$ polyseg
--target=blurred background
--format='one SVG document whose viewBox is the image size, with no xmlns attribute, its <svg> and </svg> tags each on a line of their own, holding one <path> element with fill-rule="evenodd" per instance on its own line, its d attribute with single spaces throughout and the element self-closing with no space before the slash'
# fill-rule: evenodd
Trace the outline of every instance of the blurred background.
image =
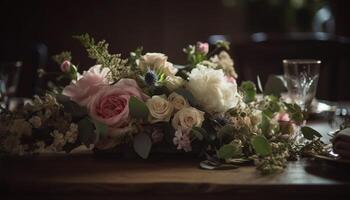
<svg viewBox="0 0 350 200">
<path fill-rule="evenodd" d="M 95 0 L 87 1 L 80 0 L 70 1 L 66 0 L 54 1 L 39 0 L 35 1 L 1 0 L 0 7 L 0 63 L 13 63 L 21 60 L 21 71 L 17 95 L 23 97 L 31 97 L 43 84 L 38 78 L 36 72 L 38 68 L 44 68 L 48 71 L 58 71 L 60 67 L 51 61 L 51 56 L 65 50 L 72 51 L 73 63 L 78 64 L 81 69 L 86 69 L 93 65 L 93 61 L 88 59 L 84 50 L 77 40 L 72 39 L 72 35 L 84 33 L 89 33 L 97 40 L 106 39 L 110 44 L 110 52 L 121 53 L 125 57 L 138 46 L 143 46 L 146 52 L 162 52 L 168 55 L 170 61 L 179 64 L 185 63 L 187 57 L 182 52 L 182 48 L 197 41 L 213 42 L 217 39 L 225 39 L 231 42 L 231 55 L 234 59 L 236 69 L 239 74 L 239 80 L 251 80 L 255 82 L 258 74 L 264 83 L 270 73 L 283 74 L 282 59 L 291 58 L 299 58 L 318 59 L 322 60 L 319 85 L 317 94 L 318 98 L 328 100 L 346 101 L 350 100 L 349 78 L 350 74 L 350 28 L 349 23 L 350 15 L 348 10 L 350 3 L 346 0 L 210 0 L 206 1 L 196 0 Z"/>
</svg>

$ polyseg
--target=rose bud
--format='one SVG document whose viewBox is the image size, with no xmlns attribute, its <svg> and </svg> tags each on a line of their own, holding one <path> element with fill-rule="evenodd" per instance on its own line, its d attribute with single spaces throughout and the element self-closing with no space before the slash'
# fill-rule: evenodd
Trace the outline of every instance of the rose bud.
<svg viewBox="0 0 350 200">
<path fill-rule="evenodd" d="M 196 51 L 205 55 L 207 54 L 209 50 L 209 46 L 208 43 L 197 42 L 196 47 Z"/>
<path fill-rule="evenodd" d="M 65 60 L 61 65 L 60 67 L 62 72 L 69 72 L 71 67 L 71 62 L 69 60 Z"/>
</svg>

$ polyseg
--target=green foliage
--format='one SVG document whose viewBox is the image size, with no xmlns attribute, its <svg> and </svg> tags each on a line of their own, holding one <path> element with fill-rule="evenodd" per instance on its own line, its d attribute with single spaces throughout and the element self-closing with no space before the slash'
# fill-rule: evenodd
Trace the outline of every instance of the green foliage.
<svg viewBox="0 0 350 200">
<path fill-rule="evenodd" d="M 194 45 L 189 45 L 188 47 L 183 49 L 184 53 L 188 54 L 187 55 L 187 59 L 190 64 L 190 68 L 192 68 L 196 66 L 199 63 L 203 61 L 207 58 L 205 54 L 196 51 L 196 50 Z"/>
<path fill-rule="evenodd" d="M 283 79 L 282 81 L 282 77 L 274 75 L 270 75 L 265 86 L 264 91 L 264 95 L 273 95 L 277 97 L 280 97 L 282 93 L 287 91 L 287 87 L 286 89 Z"/>
<path fill-rule="evenodd" d="M 258 136 L 254 136 L 251 140 L 251 143 L 257 155 L 264 156 L 262 157 L 270 155 L 272 152 L 272 150 L 270 144 L 267 139 L 263 136 L 257 135 Z"/>
<path fill-rule="evenodd" d="M 131 69 L 135 70 L 137 67 L 137 62 L 136 62 L 142 55 L 143 49 L 142 45 L 141 47 L 138 47 L 137 50 L 136 48 L 134 52 L 131 52 L 129 57 L 128 62 L 127 64 L 133 68 Z"/>
<path fill-rule="evenodd" d="M 228 51 L 230 48 L 230 42 L 222 40 L 218 40 L 216 43 L 216 47 L 219 48 L 223 48 Z"/>
<path fill-rule="evenodd" d="M 310 127 L 304 126 L 302 128 L 301 126 L 301 131 L 304 137 L 305 138 L 309 140 L 312 140 L 317 138 L 321 138 L 322 136 L 319 132 Z"/>
<path fill-rule="evenodd" d="M 208 134 L 207 133 L 205 130 L 199 127 L 193 127 L 191 130 L 191 134 L 195 136 L 198 140 L 202 141 L 204 139 L 204 135 Z"/>
<path fill-rule="evenodd" d="M 195 98 L 191 92 L 183 88 L 179 88 L 175 90 L 176 93 L 182 96 L 186 99 L 187 99 L 189 103 L 193 106 L 197 105 L 197 102 Z"/>
<path fill-rule="evenodd" d="M 292 120 L 299 124 L 303 122 L 304 118 L 303 112 L 302 112 L 301 108 L 297 104 L 293 103 L 294 104 L 284 103 L 285 107 L 286 105 L 287 111 L 290 115 Z"/>
<path fill-rule="evenodd" d="M 136 72 L 132 73 L 131 67 L 126 65 L 127 64 L 127 60 L 122 59 L 120 54 L 110 54 L 108 49 L 109 45 L 105 40 L 95 42 L 94 38 L 90 37 L 88 33 L 77 36 L 72 37 L 78 39 L 85 48 L 90 58 L 96 60 L 96 64 L 100 64 L 103 66 L 101 67 L 109 68 L 111 73 L 109 78 L 113 81 L 118 81 L 119 79 L 128 77 L 135 73 Z"/>
<path fill-rule="evenodd" d="M 91 145 L 89 144 L 94 144 L 95 140 L 96 140 L 95 127 L 94 125 L 89 118 L 86 117 L 78 122 L 79 139 L 82 143 L 88 147 Z"/>
<path fill-rule="evenodd" d="M 262 134 L 267 135 L 270 129 L 270 120 L 271 120 L 267 115 L 263 114 L 262 115 L 262 120 L 260 124 L 259 125 L 260 130 L 261 128 Z"/>
<path fill-rule="evenodd" d="M 129 110 L 131 117 L 138 119 L 144 119 L 148 117 L 149 111 L 149 110 L 145 103 L 139 100 L 138 98 L 131 96 L 129 102 Z"/>
<path fill-rule="evenodd" d="M 231 158 L 240 154 L 239 148 L 238 148 L 234 145 L 230 144 L 226 144 L 226 145 L 221 146 L 219 150 L 218 149 L 217 154 L 218 158 L 223 159 L 227 159 Z"/>
<path fill-rule="evenodd" d="M 254 83 L 250 81 L 245 81 L 241 84 L 240 88 L 243 93 L 244 99 L 243 97 L 243 101 L 246 103 L 249 103 L 255 100 L 256 92 L 256 87 Z"/>
<path fill-rule="evenodd" d="M 138 155 L 144 159 L 147 159 L 151 150 L 152 144 L 151 138 L 146 134 L 144 133 L 140 133 L 136 135 L 133 140 L 133 147 L 135 151 Z"/>
<path fill-rule="evenodd" d="M 105 137 L 107 134 L 108 130 L 108 126 L 106 124 L 99 122 L 95 120 L 93 122 L 95 126 L 96 130 L 96 131 L 100 136 L 101 137 Z"/>
<path fill-rule="evenodd" d="M 61 65 L 63 62 L 67 60 L 70 61 L 72 60 L 71 52 L 67 51 L 64 51 L 59 54 L 52 56 L 52 58 L 57 64 Z"/>
</svg>

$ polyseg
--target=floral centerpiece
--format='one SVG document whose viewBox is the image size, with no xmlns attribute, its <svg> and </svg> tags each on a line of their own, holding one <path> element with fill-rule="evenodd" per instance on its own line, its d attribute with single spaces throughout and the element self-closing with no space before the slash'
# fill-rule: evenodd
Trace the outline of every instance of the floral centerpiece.
<svg viewBox="0 0 350 200">
<path fill-rule="evenodd" d="M 277 95 L 264 95 L 258 99 L 256 86 L 251 81 L 243 81 L 238 87 L 237 80 L 238 76 L 235 70 L 233 61 L 227 52 L 229 44 L 223 41 L 217 42 L 214 50 L 210 52 L 208 43 L 199 42 L 184 49 L 188 61 L 187 65 L 176 65 L 170 62 L 167 56 L 161 53 L 142 53 L 142 47 L 131 53 L 129 58 L 125 59 L 119 54 L 109 54 L 106 41 L 97 42 L 87 34 L 76 37 L 85 47 L 90 58 L 96 60 L 96 65 L 81 73 L 78 72 L 78 66 L 74 65 L 69 51 L 53 57 L 60 65 L 62 73 L 58 78 L 68 80 L 68 84 L 63 87 L 54 87 L 43 96 L 35 96 L 32 102 L 15 111 L 2 110 L 0 130 L 1 151 L 10 154 L 33 154 L 47 152 L 70 152 L 83 144 L 90 149 L 101 150 L 116 149 L 127 146 L 145 160 L 156 146 L 160 144 L 180 152 L 196 151 L 207 160 L 200 163 L 201 168 L 214 169 L 228 165 L 235 167 L 242 163 L 253 161 L 259 170 L 265 173 L 281 171 L 286 165 L 287 160 L 294 159 L 301 155 L 325 152 L 324 146 L 320 139 L 320 134 L 308 127 L 298 128 L 304 121 L 300 106 L 284 102 Z M 40 74 L 46 74 L 41 69 Z"/>
</svg>

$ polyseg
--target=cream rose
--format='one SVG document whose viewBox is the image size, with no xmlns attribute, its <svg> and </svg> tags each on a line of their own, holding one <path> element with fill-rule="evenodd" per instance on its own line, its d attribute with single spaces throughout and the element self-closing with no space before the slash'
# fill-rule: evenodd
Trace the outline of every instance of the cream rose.
<svg viewBox="0 0 350 200">
<path fill-rule="evenodd" d="M 188 102 L 184 97 L 180 95 L 175 92 L 171 93 L 168 97 L 168 100 L 171 102 L 174 107 L 175 110 L 180 110 L 185 107 L 189 107 L 189 103 Z"/>
<path fill-rule="evenodd" d="M 152 96 L 152 98 L 147 100 L 146 104 L 148 108 L 150 113 L 149 115 L 149 119 L 150 123 L 155 123 L 163 121 L 169 121 L 174 109 L 174 106 L 166 99 L 165 95 L 160 96 L 154 95 L 156 96 Z"/>
<path fill-rule="evenodd" d="M 182 87 L 185 83 L 184 79 L 180 78 L 182 77 L 176 76 L 167 76 L 165 80 L 165 85 L 169 90 L 173 91 L 180 87 Z"/>
<path fill-rule="evenodd" d="M 201 106 L 209 113 L 217 113 L 224 112 L 231 108 L 235 107 L 238 103 L 240 98 L 237 91 L 237 87 L 236 83 L 227 81 L 223 71 L 221 69 L 217 70 L 205 67 L 205 66 L 200 65 L 191 71 L 189 77 L 189 81 L 187 85 L 188 88 Z"/>
<path fill-rule="evenodd" d="M 168 62 L 167 59 L 168 57 L 163 54 L 159 53 L 147 53 L 139 59 L 139 66 L 141 70 L 141 71 L 145 72 L 149 69 L 156 70 L 158 70 L 163 73 L 167 76 L 174 76 L 177 72 L 178 70 L 174 67 L 172 63 Z"/>
<path fill-rule="evenodd" d="M 203 112 L 192 107 L 185 107 L 180 110 L 175 114 L 173 119 L 172 120 L 172 126 L 177 130 L 181 129 L 182 130 L 190 129 L 194 127 L 201 127 L 204 120 L 204 112 Z"/>
</svg>

